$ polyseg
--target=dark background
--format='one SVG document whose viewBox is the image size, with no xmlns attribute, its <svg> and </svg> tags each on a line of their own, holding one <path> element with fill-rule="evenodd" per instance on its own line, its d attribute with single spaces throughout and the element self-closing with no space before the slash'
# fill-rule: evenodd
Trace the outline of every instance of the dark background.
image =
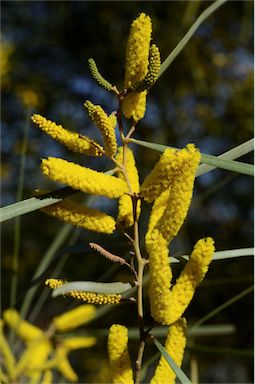
<svg viewBox="0 0 255 384">
<path fill-rule="evenodd" d="M 2 113 L 1 118 L 2 150 L 1 174 L 2 188 L 2 206 L 14 203 L 16 198 L 22 139 L 28 114 L 36 112 L 66 127 L 99 140 L 99 135 L 87 117 L 83 104 L 86 99 L 100 105 L 109 113 L 117 107 L 115 97 L 97 85 L 89 75 L 87 59 L 93 56 L 104 76 L 119 87 L 123 84 L 125 64 L 125 48 L 131 21 L 143 11 L 151 16 L 153 24 L 153 41 L 160 47 L 162 62 L 177 44 L 197 17 L 212 2 L 202 1 L 18 1 L 2 1 Z M 185 48 L 150 91 L 145 118 L 139 122 L 134 138 L 182 148 L 189 142 L 194 142 L 203 153 L 218 155 L 250 139 L 253 133 L 253 1 L 229 1 L 205 21 Z M 208 235 L 214 237 L 217 250 L 251 247 L 253 243 L 253 179 L 219 169 L 197 178 L 191 209 L 182 230 L 171 246 L 171 254 L 189 253 L 197 240 Z M 253 348 L 253 321 L 252 298 L 250 294 L 210 320 L 210 324 L 230 323 L 236 326 L 235 334 L 222 337 L 210 337 L 193 340 L 194 348 L 188 349 L 185 369 L 188 373 L 190 353 L 197 358 L 201 382 L 220 383 L 252 383 L 252 357 L 243 352 Z M 189 322 L 196 320 L 248 287 L 253 282 L 253 264 L 249 256 L 212 263 L 205 281 L 197 291 L 195 298 L 185 314 Z M 100 280 L 109 281 L 128 280 L 131 276 L 123 269 L 109 271 L 111 264 L 86 249 L 88 241 L 96 241 L 122 256 L 128 246 L 122 235 L 100 236 L 92 232 L 74 230 L 78 245 L 84 248 L 84 252 L 73 251 L 68 255 L 59 276 L 71 280 Z M 35 269 L 48 247 L 62 227 L 61 223 L 38 211 L 22 216 L 17 308 L 21 304 Z M 57 186 L 47 180 L 40 173 L 40 157 L 59 156 L 99 170 L 108 170 L 111 166 L 107 162 L 74 155 L 40 131 L 31 123 L 29 127 L 29 140 L 26 159 L 23 199 L 31 197 L 35 188 L 54 190 Z M 12 271 L 13 235 L 14 221 L 10 220 L 2 225 L 2 309 L 9 307 L 10 282 Z M 105 339 L 100 339 L 96 348 L 74 353 L 73 363 L 82 383 L 91 380 L 97 369 L 91 362 L 106 358 Z M 92 324 L 91 328 L 108 328 L 114 321 L 136 327 L 135 311 L 127 305 L 122 305 Z M 45 328 L 52 316 L 61 313 L 71 306 L 72 301 L 48 298 L 35 322 Z M 158 158 L 157 152 L 133 145 L 142 181 Z M 117 207 L 109 200 L 100 198 L 92 204 L 113 213 Z M 39 291 L 43 290 L 45 277 L 49 277 L 62 256 L 58 255 L 40 281 Z M 150 207 L 144 204 L 141 234 L 145 234 Z M 147 349 L 145 360 L 156 352 L 152 346 Z M 131 340 L 129 348 L 136 353 L 137 343 Z M 248 155 L 238 160 L 252 163 L 252 156 Z M 209 349 L 199 353 L 196 343 Z M 148 321 L 150 325 L 147 298 L 145 302 Z M 209 351 L 210 347 L 216 347 L 216 352 Z M 38 300 L 36 295 L 31 311 Z M 179 267 L 174 267 L 178 276 Z"/>
</svg>

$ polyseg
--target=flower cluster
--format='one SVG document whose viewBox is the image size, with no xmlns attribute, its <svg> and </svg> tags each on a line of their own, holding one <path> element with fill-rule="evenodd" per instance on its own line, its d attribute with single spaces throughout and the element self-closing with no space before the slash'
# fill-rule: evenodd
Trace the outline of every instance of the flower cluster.
<svg viewBox="0 0 255 384">
<path fill-rule="evenodd" d="M 55 369 L 69 382 L 76 382 L 78 378 L 69 361 L 68 356 L 72 351 L 83 348 L 88 348 L 96 344 L 96 339 L 93 337 L 76 336 L 68 337 L 62 337 L 63 333 L 74 329 L 85 324 L 92 319 L 95 313 L 95 306 L 84 304 L 68 312 L 53 318 L 48 329 L 45 331 L 23 319 L 16 310 L 12 309 L 5 310 L 1 321 L 0 340 L 4 369 L 1 373 L 2 377 L 0 382 L 22 382 L 37 383 L 41 382 L 50 384 L 53 383 L 53 372 Z M 17 350 L 17 357 L 13 352 L 5 336 L 4 325 L 9 325 L 25 344 L 25 350 L 20 354 Z"/>
<path fill-rule="evenodd" d="M 139 177 L 134 155 L 128 145 L 137 123 L 145 114 L 147 93 L 158 78 L 161 64 L 159 49 L 155 44 L 151 44 L 152 25 L 150 17 L 143 13 L 132 23 L 127 45 L 124 89 L 120 91 L 101 75 L 94 60 L 89 58 L 90 75 L 105 89 L 116 94 L 119 104 L 118 111 L 107 114 L 102 107 L 87 100 L 84 105 L 90 119 L 99 130 L 102 137 L 102 145 L 88 137 L 72 132 L 37 114 L 32 116 L 32 120 L 43 131 L 72 151 L 85 155 L 100 157 L 106 155 L 114 164 L 113 176 L 58 158 L 50 157 L 42 160 L 41 167 L 42 173 L 53 181 L 65 184 L 73 189 L 86 193 L 118 200 L 118 214 L 116 219 L 108 214 L 76 203 L 70 199 L 66 199 L 59 203 L 43 208 L 44 212 L 70 224 L 101 233 L 112 234 L 116 228 L 122 230 L 132 245 L 140 271 L 149 260 L 150 273 L 149 294 L 151 315 L 158 323 L 169 326 L 165 344 L 165 348 L 179 367 L 182 362 L 186 341 L 186 322 L 183 315 L 194 295 L 196 288 L 206 274 L 214 252 L 214 241 L 209 237 L 201 239 L 195 245 L 189 260 L 181 272 L 174 285 L 172 285 L 172 271 L 169 261 L 169 245 L 178 233 L 187 215 L 192 197 L 196 171 L 201 159 L 200 153 L 193 143 L 180 150 L 170 148 L 166 149 L 153 169 L 140 186 Z M 108 350 L 112 383 L 134 384 L 133 374 L 128 349 L 128 329 L 124 326 L 115 324 L 109 329 Z M 57 367 L 69 381 L 76 381 L 76 375 L 72 370 L 66 356 L 70 350 L 94 344 L 84 340 L 66 339 L 55 351 L 45 333 L 37 328 L 33 328 L 37 339 L 41 340 L 41 367 L 48 367 L 43 370 L 45 375 L 50 374 L 52 367 Z M 77 290 L 65 292 L 65 295 L 91 304 L 120 304 L 124 298 L 118 292 L 109 294 Z M 148 203 L 153 203 L 145 240 L 145 246 L 149 259 L 145 260 L 141 254 L 139 242 L 138 225 L 142 199 Z M 52 323 L 55 331 L 64 332 L 72 322 L 72 327 L 78 326 L 84 317 L 83 305 L 73 312 L 54 319 Z M 151 382 L 152 384 L 173 383 L 175 379 L 175 373 L 161 357 Z M 94 249 L 112 261 L 128 266 L 134 274 L 136 287 L 142 287 L 141 273 L 136 271 L 134 262 L 112 254 L 92 242 Z M 64 280 L 48 279 L 45 283 L 52 289 L 57 289 L 65 284 Z M 125 136 L 122 121 L 122 115 L 131 120 L 130 130 Z M 25 323 L 21 321 L 22 327 L 18 327 L 20 337 L 27 335 Z M 125 232 L 125 228 L 134 226 L 134 238 Z M 7 313 L 5 319 L 12 328 L 15 321 Z M 137 298 L 138 304 L 138 316 L 142 318 L 141 309 L 141 296 Z M 118 145 L 115 129 L 117 125 L 122 143 Z M 29 368 L 41 375 L 42 371 L 31 363 Z M 11 366 L 15 365 L 6 351 L 5 356 Z M 27 372 L 28 366 L 23 364 L 19 372 Z M 92 316 L 88 312 L 95 307 L 87 306 L 87 316 Z M 50 354 L 54 355 L 49 359 Z"/>
</svg>

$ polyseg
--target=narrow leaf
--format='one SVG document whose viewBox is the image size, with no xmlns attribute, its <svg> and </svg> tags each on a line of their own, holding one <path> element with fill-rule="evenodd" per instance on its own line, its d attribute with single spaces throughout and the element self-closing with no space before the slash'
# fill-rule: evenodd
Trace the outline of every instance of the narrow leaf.
<svg viewBox="0 0 255 384">
<path fill-rule="evenodd" d="M 249 256 L 254 256 L 254 248 L 243 248 L 239 249 L 229 250 L 222 251 L 218 251 L 214 253 L 213 257 L 213 261 L 221 260 L 238 257 Z M 181 255 L 183 256 L 169 257 L 169 261 L 172 263 L 175 263 L 180 262 L 181 259 L 189 260 L 189 256 L 187 255 Z"/>
<path fill-rule="evenodd" d="M 254 287 L 253 285 L 243 291 L 237 295 L 236 295 L 227 301 L 210 312 L 202 318 L 192 325 L 189 329 L 190 330 L 197 327 L 197 326 L 202 324 L 222 311 L 226 308 L 230 306 L 245 296 L 253 291 Z"/>
<path fill-rule="evenodd" d="M 0 223 L 5 221 L 24 214 L 37 210 L 56 203 L 69 196 L 78 192 L 79 191 L 73 189 L 69 187 L 66 187 L 59 189 L 49 193 L 41 195 L 40 197 L 34 197 L 12 204 L 7 206 L 0 209 Z"/>
<path fill-rule="evenodd" d="M 252 176 L 254 175 L 254 166 L 250 164 L 234 161 L 228 160 L 230 153 L 232 158 L 236 158 L 241 156 L 249 152 L 253 151 L 253 140 L 250 140 L 242 145 L 242 151 L 237 150 L 241 145 L 219 156 L 214 156 L 206 154 L 201 153 L 201 162 L 210 165 L 205 168 L 203 164 L 199 166 L 196 174 L 197 177 L 212 170 L 216 168 L 220 168 L 228 170 L 234 172 L 236 172 Z M 141 146 L 149 148 L 156 150 L 160 152 L 164 152 L 168 148 L 174 148 L 172 147 L 148 142 L 132 138 L 129 140 Z M 247 143 L 249 145 L 243 145 Z M 178 149 L 177 147 L 173 149 Z"/>
<path fill-rule="evenodd" d="M 179 380 L 180 380 L 181 384 L 192 384 L 191 382 L 185 374 L 178 366 L 167 352 L 160 342 L 155 338 L 153 336 L 153 341 L 156 346 L 167 362 L 171 368 L 175 373 Z"/>
<path fill-rule="evenodd" d="M 170 65 L 173 61 L 181 52 L 190 39 L 202 23 L 204 21 L 215 11 L 228 0 L 217 0 L 202 12 L 200 16 L 199 16 L 191 27 L 183 38 L 169 55 L 162 64 L 161 67 L 158 78 L 161 76 Z"/>
<path fill-rule="evenodd" d="M 128 283 L 117 282 L 113 283 L 105 283 L 86 281 L 75 281 L 77 282 L 73 282 L 65 284 L 58 288 L 53 290 L 52 296 L 55 297 L 62 295 L 71 291 L 77 291 L 90 292 L 108 294 L 119 294 L 128 290 L 133 287 Z"/>
</svg>

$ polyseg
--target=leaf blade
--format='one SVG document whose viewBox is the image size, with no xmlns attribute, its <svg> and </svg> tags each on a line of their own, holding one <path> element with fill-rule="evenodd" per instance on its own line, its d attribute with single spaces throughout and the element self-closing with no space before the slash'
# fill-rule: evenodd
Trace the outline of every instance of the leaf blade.
<svg viewBox="0 0 255 384">
<path fill-rule="evenodd" d="M 52 295 L 54 297 L 56 297 L 60 295 L 63 295 L 71 291 L 80 291 L 97 293 L 108 294 L 119 294 L 124 292 L 132 288 L 131 284 L 129 283 L 116 282 L 114 283 L 105 283 L 89 281 L 74 281 L 76 282 L 67 283 L 58 288 L 54 289 Z"/>
<path fill-rule="evenodd" d="M 181 384 L 192 384 L 188 377 L 185 374 L 178 366 L 171 357 L 160 342 L 154 337 L 153 336 L 153 341 L 156 346 L 171 368 L 175 373 L 179 380 L 180 380 Z"/>
</svg>

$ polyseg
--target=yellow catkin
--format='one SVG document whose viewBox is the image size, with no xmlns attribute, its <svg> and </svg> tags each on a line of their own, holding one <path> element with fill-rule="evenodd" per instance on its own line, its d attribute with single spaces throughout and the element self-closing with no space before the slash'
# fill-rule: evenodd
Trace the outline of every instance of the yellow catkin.
<svg viewBox="0 0 255 384">
<path fill-rule="evenodd" d="M 180 367 L 183 359 L 184 351 L 186 344 L 186 320 L 183 318 L 170 326 L 168 332 L 164 347 L 168 353 L 178 366 Z M 151 384 L 174 384 L 176 375 L 167 362 L 163 356 L 161 356 L 157 367 L 154 375 L 150 383 Z"/>
<path fill-rule="evenodd" d="M 141 186 L 140 192 L 143 198 L 148 202 L 152 202 L 161 195 L 161 193 L 169 187 L 172 179 L 172 163 L 177 154 L 177 150 L 169 148 L 164 151 L 159 160 L 149 175 L 145 179 Z"/>
<path fill-rule="evenodd" d="M 168 309 L 168 313 L 166 318 L 169 323 L 175 322 L 184 312 L 188 306 L 194 295 L 196 289 L 199 284 L 203 279 L 208 269 L 215 251 L 214 242 L 212 238 L 208 237 L 199 240 L 195 245 L 190 258 L 180 275 L 176 282 L 171 291 L 170 304 Z"/>
<path fill-rule="evenodd" d="M 111 234 L 114 232 L 116 223 L 115 224 L 115 219 L 111 216 L 92 208 L 87 207 L 76 203 L 69 199 L 65 199 L 59 203 L 54 204 L 49 206 L 42 209 L 42 211 L 49 215 L 72 225 L 96 232 L 103 233 Z"/>
<path fill-rule="evenodd" d="M 91 139 L 85 136 L 78 134 L 80 133 L 70 131 L 64 128 L 60 125 L 58 125 L 54 122 L 50 121 L 38 114 L 34 114 L 31 118 L 33 122 L 39 126 L 39 128 L 61 144 L 65 145 L 66 147 L 74 152 L 80 153 L 93 156 L 101 156 L 103 152 L 103 148 L 97 143 Z"/>
<path fill-rule="evenodd" d="M 110 365 L 110 370 L 113 384 L 134 384 L 133 375 L 128 349 L 128 331 L 126 327 L 118 324 L 113 324 L 109 330 L 108 339 L 108 353 Z"/>
<path fill-rule="evenodd" d="M 125 97 L 122 103 L 122 110 L 126 118 L 132 118 L 136 122 L 140 120 L 144 117 L 146 109 L 146 100 L 147 92 L 146 90 L 140 93 L 135 91 L 130 91 Z"/>
<path fill-rule="evenodd" d="M 68 381 L 72 382 L 76 382 L 78 381 L 78 377 L 76 373 L 74 371 L 68 359 L 67 355 L 68 351 L 63 347 L 58 347 L 56 351 L 56 356 L 54 360 L 53 359 L 54 363 L 55 366 L 58 370 Z"/>
<path fill-rule="evenodd" d="M 97 341 L 98 340 L 94 337 L 70 337 L 63 340 L 62 339 L 62 344 L 65 349 L 69 351 L 70 351 L 83 348 L 88 348 L 95 345 Z"/>
<path fill-rule="evenodd" d="M 150 17 L 143 13 L 141 13 L 138 18 L 133 21 L 131 27 L 126 50 L 126 59 L 125 82 L 125 87 L 129 88 L 136 83 L 144 79 L 147 73 L 149 61 L 148 62 L 152 27 L 152 25 Z"/>
<path fill-rule="evenodd" d="M 143 80 L 134 86 L 135 89 L 140 92 L 147 89 L 148 90 L 156 81 L 158 77 L 158 75 L 160 71 L 161 66 L 161 62 L 159 48 L 154 44 L 152 44 L 151 48 L 150 46 L 149 61 L 148 72 Z"/>
<path fill-rule="evenodd" d="M 48 279 L 45 281 L 45 285 L 48 285 L 51 289 L 55 289 L 60 287 L 64 284 L 66 283 L 66 282 L 60 279 Z"/>
<path fill-rule="evenodd" d="M 88 100 L 84 104 L 85 108 L 87 109 L 88 113 L 92 120 L 95 124 L 100 130 L 103 137 L 104 143 L 105 154 L 111 157 L 114 156 L 117 150 L 117 144 L 115 131 L 116 123 L 116 116 L 108 116 L 104 111 L 101 106 L 95 105 Z"/>
<path fill-rule="evenodd" d="M 30 343 L 18 362 L 16 366 L 16 375 L 21 375 L 19 374 L 25 375 L 31 377 L 33 383 L 39 382 L 43 367 L 47 360 L 49 355 L 52 350 L 52 346 L 48 340 L 43 340 L 39 341 L 35 341 Z"/>
<path fill-rule="evenodd" d="M 149 220 L 145 243 L 147 243 L 148 242 L 152 232 L 162 215 L 165 210 L 168 201 L 171 188 L 168 188 L 168 189 L 161 193 L 161 194 L 155 201 L 152 208 Z"/>
<path fill-rule="evenodd" d="M 169 255 L 168 244 L 161 234 L 161 233 L 157 231 L 153 231 L 149 241 L 146 245 L 147 251 L 149 255 L 150 276 L 149 287 L 150 310 L 152 316 L 156 321 L 165 325 L 169 325 L 168 320 L 166 317 L 167 316 L 170 303 L 170 291 L 172 276 L 172 271 L 168 259 Z"/>
<path fill-rule="evenodd" d="M 189 182 L 188 184 L 193 186 L 194 180 L 194 174 L 200 160 L 200 153 L 193 144 L 188 144 L 186 148 L 178 151 L 170 148 L 165 150 L 160 159 L 150 174 L 145 179 L 141 187 L 141 194 L 147 202 L 152 202 L 165 190 L 174 182 L 177 190 L 177 185 L 181 180 L 183 184 L 184 177 L 187 177 Z M 178 183 L 174 181 L 178 178 Z M 183 197 L 187 199 L 187 196 Z"/>
<path fill-rule="evenodd" d="M 214 252 L 214 241 L 210 238 L 206 238 L 199 240 L 195 246 L 190 259 L 181 273 L 175 284 L 170 290 L 171 284 L 172 274 L 168 259 L 168 244 L 160 232 L 154 230 L 151 236 L 150 240 L 147 244 L 147 249 L 149 254 L 150 266 L 150 278 L 149 293 L 151 314 L 154 319 L 158 322 L 165 325 L 169 325 L 176 321 L 180 318 L 188 306 L 194 295 L 196 288 L 206 274 Z"/>
<path fill-rule="evenodd" d="M 12 378 L 14 377 L 15 365 L 16 363 L 15 358 L 10 347 L 8 342 L 4 334 L 3 327 L 3 322 L 1 319 L 0 330 L 0 348 L 2 353 L 2 357 L 4 365 L 9 377 Z"/>
<path fill-rule="evenodd" d="M 42 382 L 40 383 L 45 384 L 53 384 L 53 375 L 52 371 L 48 369 L 48 370 L 45 371 L 42 378 Z"/>
<path fill-rule="evenodd" d="M 50 157 L 42 160 L 41 167 L 42 173 L 53 180 L 67 185 L 75 189 L 83 191 L 83 192 L 98 195 L 102 195 L 111 198 L 118 198 L 128 191 L 126 183 L 122 180 L 116 177 L 104 174 L 104 173 L 96 171 L 62 159 Z"/>
<path fill-rule="evenodd" d="M 89 304 L 101 305 L 106 304 L 119 304 L 121 300 L 121 295 L 119 294 L 105 294 L 89 292 L 77 291 L 71 291 L 66 294 L 67 295 L 73 297 L 73 298 L 81 300 Z"/>
<path fill-rule="evenodd" d="M 174 176 L 171 182 L 171 189 L 166 207 L 161 217 L 156 226 L 167 240 L 169 243 L 176 236 L 186 217 L 191 202 L 193 191 L 196 170 L 199 164 L 201 156 L 193 144 L 189 144 L 186 148 L 178 152 L 176 156 L 178 160 L 172 166 Z"/>
<path fill-rule="evenodd" d="M 22 338 L 25 342 L 30 342 L 39 338 L 42 338 L 44 334 L 42 330 L 26 321 L 21 318 L 18 312 L 14 309 L 8 309 L 4 311 L 3 316 L 4 319 L 9 326 L 14 329 L 18 336 Z"/>
<path fill-rule="evenodd" d="M 120 197 L 119 201 L 118 216 L 117 221 L 124 227 L 128 227 L 133 225 L 133 208 L 132 199 L 129 195 L 124 195 Z M 135 160 L 133 153 L 131 149 L 127 148 L 126 153 L 125 169 L 129 180 L 130 186 L 132 189 L 132 193 L 139 193 L 140 188 L 138 171 L 136 167 Z M 123 164 L 123 147 L 119 147 L 118 152 L 116 156 L 116 160 L 121 164 Z M 141 204 L 140 199 L 137 203 L 137 218 L 139 218 L 141 210 Z M 125 180 L 123 173 L 119 171 L 118 177 Z"/>
<path fill-rule="evenodd" d="M 56 317 L 54 317 L 53 321 L 52 321 L 57 331 L 64 332 L 65 332 L 78 327 L 83 324 L 84 324 L 92 319 L 96 311 L 96 308 L 92 305 L 88 305 L 84 304 L 74 309 Z"/>
<path fill-rule="evenodd" d="M 118 304 L 121 302 L 121 298 L 122 298 L 120 294 L 105 294 L 89 292 L 79 291 L 71 291 L 66 293 L 65 292 L 65 296 L 69 296 L 83 301 L 89 304 L 94 304 L 98 305 L 107 304 Z M 58 279 L 46 279 L 45 284 L 49 286 L 51 289 L 55 289 L 61 286 L 66 283 L 62 280 Z"/>
</svg>

